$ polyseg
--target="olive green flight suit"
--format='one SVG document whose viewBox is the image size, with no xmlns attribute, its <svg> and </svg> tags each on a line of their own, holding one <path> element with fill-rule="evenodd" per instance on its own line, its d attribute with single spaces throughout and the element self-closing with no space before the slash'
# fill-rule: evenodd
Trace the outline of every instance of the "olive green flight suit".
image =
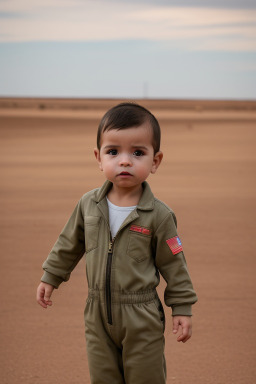
<svg viewBox="0 0 256 384">
<path fill-rule="evenodd" d="M 197 300 L 188 272 L 186 262 L 182 251 L 175 253 L 169 245 L 169 241 L 177 236 L 176 219 L 173 211 L 163 203 L 154 197 L 147 182 L 143 182 L 143 194 L 135 210 L 130 213 L 120 228 L 114 239 L 111 238 L 108 217 L 108 208 L 106 196 L 113 184 L 107 180 L 102 187 L 86 193 L 80 200 L 49 255 L 43 266 L 45 272 L 41 280 L 57 288 L 61 282 L 68 280 L 73 269 L 85 253 L 88 288 L 88 297 L 85 310 L 85 331 L 89 365 L 92 384 L 165 384 L 166 374 L 164 352 L 164 312 L 156 291 L 161 273 L 167 284 L 164 297 L 166 305 L 171 307 L 173 315 L 191 315 L 191 307 Z"/>
</svg>

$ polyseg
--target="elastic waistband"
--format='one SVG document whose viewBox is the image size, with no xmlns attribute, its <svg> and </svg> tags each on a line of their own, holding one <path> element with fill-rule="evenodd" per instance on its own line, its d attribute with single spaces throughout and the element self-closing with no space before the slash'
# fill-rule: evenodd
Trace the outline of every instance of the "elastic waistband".
<svg viewBox="0 0 256 384">
<path fill-rule="evenodd" d="M 111 300 L 113 304 L 117 303 L 128 304 L 134 304 L 151 302 L 156 299 L 159 298 L 155 289 L 151 290 L 134 292 L 112 291 L 111 292 Z M 104 302 L 105 300 L 105 290 L 97 289 L 89 289 L 88 295 L 88 299 L 99 299 Z"/>
</svg>

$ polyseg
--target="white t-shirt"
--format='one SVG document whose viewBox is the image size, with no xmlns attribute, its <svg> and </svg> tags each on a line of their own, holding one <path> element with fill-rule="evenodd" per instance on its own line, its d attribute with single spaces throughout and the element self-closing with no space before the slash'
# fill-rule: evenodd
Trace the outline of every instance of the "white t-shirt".
<svg viewBox="0 0 256 384">
<path fill-rule="evenodd" d="M 111 203 L 107 197 L 107 201 L 109 210 L 109 221 L 112 238 L 114 238 L 120 227 L 124 221 L 128 216 L 136 207 L 136 205 L 134 206 L 123 207 L 117 206 Z"/>
</svg>

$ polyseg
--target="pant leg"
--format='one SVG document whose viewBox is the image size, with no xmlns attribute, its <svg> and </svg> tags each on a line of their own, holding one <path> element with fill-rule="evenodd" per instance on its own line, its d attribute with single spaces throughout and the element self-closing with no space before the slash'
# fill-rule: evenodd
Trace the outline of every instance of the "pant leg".
<svg viewBox="0 0 256 384">
<path fill-rule="evenodd" d="M 166 384 L 166 367 L 164 353 L 164 316 L 159 309 L 159 300 L 153 302 L 140 304 L 124 305 L 121 306 L 124 338 L 122 342 L 123 348 L 123 360 L 125 384 Z"/>
<path fill-rule="evenodd" d="M 101 300 L 95 298 L 88 301 L 85 310 L 85 330 L 88 361 L 91 380 L 91 384 L 125 384 L 123 375 L 122 352 L 115 344 L 108 333 L 107 324 L 105 323 L 104 310 L 100 301 Z"/>
</svg>

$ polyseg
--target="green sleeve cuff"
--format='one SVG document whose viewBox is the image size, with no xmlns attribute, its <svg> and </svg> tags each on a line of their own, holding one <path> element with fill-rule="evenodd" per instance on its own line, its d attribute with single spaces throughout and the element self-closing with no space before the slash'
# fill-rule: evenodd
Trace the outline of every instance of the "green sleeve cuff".
<svg viewBox="0 0 256 384">
<path fill-rule="evenodd" d="M 45 271 L 41 279 L 41 281 L 51 285 L 55 288 L 57 289 L 59 286 L 63 281 L 61 278 L 50 273 Z"/>
<path fill-rule="evenodd" d="M 183 316 L 192 316 L 192 305 L 188 304 L 184 304 L 182 305 L 172 305 L 172 316 L 178 316 L 176 315 Z"/>
</svg>

